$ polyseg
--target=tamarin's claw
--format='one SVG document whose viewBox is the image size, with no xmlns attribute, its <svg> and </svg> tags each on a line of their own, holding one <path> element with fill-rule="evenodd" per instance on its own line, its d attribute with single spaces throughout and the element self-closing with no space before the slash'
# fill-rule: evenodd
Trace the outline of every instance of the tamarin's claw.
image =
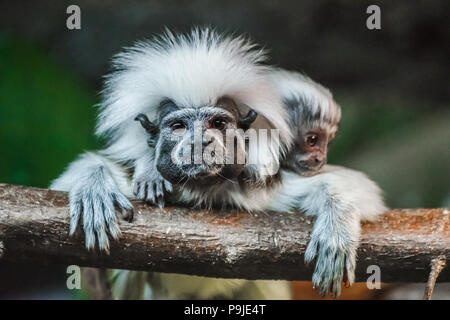
<svg viewBox="0 0 450 320">
<path fill-rule="evenodd" d="M 125 208 L 122 208 L 121 211 L 122 217 L 127 221 L 131 223 L 134 217 L 134 210 L 133 208 L 129 209 Z"/>
<path fill-rule="evenodd" d="M 159 207 L 163 208 L 165 204 L 165 197 L 168 193 L 172 192 L 173 188 L 171 183 L 158 174 L 152 173 L 151 176 L 146 174 L 141 176 L 137 177 L 134 182 L 134 187 L 133 191 L 137 199 L 146 201 Z"/>
</svg>

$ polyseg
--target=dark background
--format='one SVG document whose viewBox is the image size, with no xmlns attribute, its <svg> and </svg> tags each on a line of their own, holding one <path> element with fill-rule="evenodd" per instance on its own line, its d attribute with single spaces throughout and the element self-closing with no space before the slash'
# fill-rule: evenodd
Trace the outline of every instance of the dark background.
<svg viewBox="0 0 450 320">
<path fill-rule="evenodd" d="M 450 2 L 446 0 L 352 1 L 348 0 L 284 1 L 267 0 L 253 1 L 180 1 L 60 1 L 40 0 L 36 1 L 0 1 L 0 182 L 47 187 L 80 152 L 101 146 L 93 134 L 96 110 L 93 106 L 99 102 L 98 92 L 102 85 L 102 75 L 108 72 L 111 57 L 123 47 L 163 31 L 165 26 L 176 31 L 186 31 L 195 25 L 210 25 L 221 31 L 243 33 L 270 50 L 271 62 L 284 68 L 301 71 L 331 89 L 343 109 L 342 126 L 330 153 L 330 162 L 362 170 L 382 186 L 390 207 L 441 207 L 450 205 L 450 61 Z M 36 267 L 28 273 L 29 266 L 0 266 L 0 298 L 19 297 L 43 297 L 71 297 L 71 293 L 39 289 L 55 283 L 56 288 L 65 285 L 65 268 Z M 381 7 L 381 30 L 367 30 L 366 25 L 366 7 L 375 3 Z M 72 3 L 81 7 L 81 30 L 67 30 L 66 25 L 66 9 Z"/>
</svg>

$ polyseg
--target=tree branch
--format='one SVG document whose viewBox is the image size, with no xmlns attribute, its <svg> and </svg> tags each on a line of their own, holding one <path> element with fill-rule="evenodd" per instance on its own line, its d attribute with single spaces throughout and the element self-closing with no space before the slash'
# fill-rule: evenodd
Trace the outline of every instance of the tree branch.
<svg viewBox="0 0 450 320">
<path fill-rule="evenodd" d="M 231 278 L 263 279 L 311 280 L 312 266 L 304 266 L 304 254 L 314 222 L 302 214 L 274 213 L 249 214 L 238 212 L 223 213 L 191 210 L 187 208 L 169 207 L 162 210 L 134 201 L 136 217 L 132 223 L 121 221 L 122 238 L 119 243 L 113 243 L 109 254 L 87 251 L 84 246 L 84 239 L 81 233 L 74 238 L 69 238 L 69 215 L 67 193 L 35 188 L 0 184 L 0 257 L 1 261 L 44 263 L 141 270 Z M 407 210 L 394 210 L 383 215 L 379 222 L 364 224 L 358 257 L 357 279 L 365 281 L 368 276 L 365 269 L 370 265 L 378 265 L 381 269 L 381 281 L 386 282 L 426 282 L 430 268 L 430 261 L 440 255 L 444 256 L 448 264 L 450 256 L 450 211 L 446 209 L 411 209 Z M 439 275 L 438 281 L 450 281 L 450 268 L 445 268 Z"/>
</svg>

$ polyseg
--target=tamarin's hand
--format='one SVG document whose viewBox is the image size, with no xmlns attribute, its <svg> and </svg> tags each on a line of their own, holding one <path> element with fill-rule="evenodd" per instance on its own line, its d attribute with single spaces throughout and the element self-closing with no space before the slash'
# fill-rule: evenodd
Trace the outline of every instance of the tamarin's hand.
<svg viewBox="0 0 450 320">
<path fill-rule="evenodd" d="M 52 183 L 51 189 L 58 190 L 69 191 L 70 213 L 70 235 L 73 235 L 81 223 L 85 234 L 85 244 L 88 249 L 93 249 L 98 242 L 98 249 L 108 252 L 110 246 L 108 237 L 108 233 L 113 239 L 117 240 L 121 235 L 116 214 L 116 208 L 122 217 L 130 222 L 133 218 L 133 206 L 127 198 L 119 189 L 118 183 L 124 183 L 125 179 L 125 175 L 119 167 L 98 154 L 92 153 L 86 153 L 68 167 L 66 173 Z"/>
<path fill-rule="evenodd" d="M 146 201 L 152 204 L 157 205 L 161 208 L 163 208 L 165 204 L 165 197 L 174 190 L 172 184 L 160 174 L 156 167 L 156 162 L 153 154 L 149 151 L 145 156 L 137 160 L 136 159 L 135 171 L 133 175 L 133 193 L 137 199 Z"/>
<path fill-rule="evenodd" d="M 305 253 L 305 262 L 310 263 L 316 258 L 316 264 L 312 279 L 314 287 L 318 289 L 321 295 L 325 296 L 329 291 L 336 297 L 341 294 L 341 285 L 343 281 L 348 285 L 352 284 L 355 277 L 356 253 L 359 241 L 360 231 L 360 221 L 359 217 L 354 217 L 346 220 L 346 224 L 340 225 L 338 221 L 333 221 L 333 213 L 329 214 L 321 214 L 317 217 L 308 247 Z"/>
<path fill-rule="evenodd" d="M 131 221 L 133 217 L 133 207 L 129 201 L 119 190 L 110 176 L 103 173 L 100 169 L 95 175 L 103 175 L 103 177 L 94 178 L 84 183 L 79 183 L 74 186 L 69 193 L 70 207 L 70 235 L 73 235 L 79 223 L 82 215 L 83 226 L 85 237 L 85 244 L 88 249 L 93 249 L 97 238 L 99 250 L 109 251 L 109 242 L 107 232 L 116 240 L 121 236 L 120 230 L 115 212 L 116 206 L 126 220 Z"/>
<path fill-rule="evenodd" d="M 172 184 L 161 176 L 161 175 L 156 169 L 147 171 L 135 176 L 133 180 L 133 192 L 137 199 L 146 201 L 152 204 L 157 205 L 161 208 L 163 208 L 165 204 L 165 196 L 173 190 Z"/>
<path fill-rule="evenodd" d="M 379 187 L 361 172 L 337 166 L 327 165 L 316 175 L 307 177 L 298 175 L 288 171 L 283 172 L 283 183 L 279 192 L 274 198 L 274 202 L 271 209 L 278 211 L 287 211 L 291 209 L 301 209 L 308 215 L 316 217 L 310 241 L 305 252 L 305 263 L 312 263 L 315 259 L 315 267 L 312 279 L 315 288 L 317 288 L 322 296 L 330 292 L 335 296 L 340 296 L 343 280 L 348 285 L 352 284 L 355 278 L 356 255 L 360 237 L 361 221 L 366 220 L 373 220 L 387 209 L 384 203 Z"/>
</svg>

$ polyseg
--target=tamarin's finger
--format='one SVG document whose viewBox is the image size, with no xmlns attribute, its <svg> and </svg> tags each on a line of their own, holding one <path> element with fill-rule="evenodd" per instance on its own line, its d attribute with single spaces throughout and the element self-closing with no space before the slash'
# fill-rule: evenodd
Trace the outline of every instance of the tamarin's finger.
<svg viewBox="0 0 450 320">
<path fill-rule="evenodd" d="M 350 282 L 348 276 L 347 271 L 344 271 L 343 280 L 344 286 L 347 288 L 351 287 L 350 286 Z"/>
</svg>

